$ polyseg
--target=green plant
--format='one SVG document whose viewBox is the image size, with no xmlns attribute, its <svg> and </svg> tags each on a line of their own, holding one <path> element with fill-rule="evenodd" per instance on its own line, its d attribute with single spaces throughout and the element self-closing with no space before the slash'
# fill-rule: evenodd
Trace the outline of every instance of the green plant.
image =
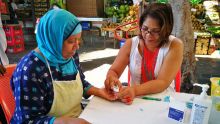
<svg viewBox="0 0 220 124">
<path fill-rule="evenodd" d="M 190 0 L 190 2 L 192 5 L 196 5 L 202 2 L 202 0 Z"/>
<path fill-rule="evenodd" d="M 168 0 L 157 0 L 158 3 L 168 3 Z"/>
</svg>

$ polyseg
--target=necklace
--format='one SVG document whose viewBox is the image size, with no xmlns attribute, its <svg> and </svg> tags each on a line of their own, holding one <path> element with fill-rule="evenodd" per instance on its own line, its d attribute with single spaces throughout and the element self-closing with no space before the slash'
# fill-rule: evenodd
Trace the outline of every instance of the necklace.
<svg viewBox="0 0 220 124">
<path fill-rule="evenodd" d="M 159 48 L 155 48 L 157 49 L 152 52 L 145 47 L 144 46 L 143 50 L 142 54 L 143 53 L 142 61 L 141 72 L 142 82 L 146 82 L 150 80 L 154 80 L 155 78 L 154 71 L 156 63 L 157 57 L 159 50 Z"/>
</svg>

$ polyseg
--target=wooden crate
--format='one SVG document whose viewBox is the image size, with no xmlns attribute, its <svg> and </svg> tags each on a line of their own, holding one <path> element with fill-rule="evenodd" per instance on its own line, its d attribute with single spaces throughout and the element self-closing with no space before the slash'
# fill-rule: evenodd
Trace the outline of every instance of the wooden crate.
<svg viewBox="0 0 220 124">
<path fill-rule="evenodd" d="M 195 41 L 195 54 L 200 55 L 207 55 L 209 50 L 210 42 L 211 38 L 209 37 L 197 37 L 197 39 Z"/>
</svg>

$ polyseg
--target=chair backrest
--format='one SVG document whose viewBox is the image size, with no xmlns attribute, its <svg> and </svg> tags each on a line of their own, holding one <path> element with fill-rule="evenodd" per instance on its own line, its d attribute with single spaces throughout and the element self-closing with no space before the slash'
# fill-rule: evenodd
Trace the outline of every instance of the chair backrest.
<svg viewBox="0 0 220 124">
<path fill-rule="evenodd" d="M 177 73 L 176 77 L 175 78 L 175 88 L 176 92 L 180 92 L 181 84 L 181 71 L 180 69 Z M 130 76 L 130 71 L 128 68 L 128 86 L 130 86 L 130 81 L 131 79 L 130 78 L 131 74 Z"/>
<path fill-rule="evenodd" d="M 181 86 L 181 68 L 177 73 L 176 77 L 175 78 L 175 86 L 176 92 L 180 92 Z"/>
<path fill-rule="evenodd" d="M 10 80 L 16 66 L 17 65 L 14 65 L 6 67 L 6 74 L 3 75 L 5 76 L 0 76 L 0 105 L 1 105 L 6 119 L 8 123 L 9 123 L 13 115 L 15 107 L 15 102 L 12 90 L 10 86 Z"/>
</svg>

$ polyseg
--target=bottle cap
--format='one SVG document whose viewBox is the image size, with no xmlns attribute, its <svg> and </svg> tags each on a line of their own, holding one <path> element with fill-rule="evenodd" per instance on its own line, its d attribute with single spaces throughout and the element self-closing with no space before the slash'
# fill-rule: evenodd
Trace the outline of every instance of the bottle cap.
<svg viewBox="0 0 220 124">
<path fill-rule="evenodd" d="M 111 89 L 113 89 L 113 91 L 117 93 L 118 91 L 119 93 L 119 87 L 117 86 L 115 86 Z"/>
<path fill-rule="evenodd" d="M 194 86 L 198 86 L 202 87 L 202 91 L 200 95 L 200 96 L 204 98 L 205 97 L 207 96 L 207 93 L 206 93 L 209 88 L 209 85 L 205 84 L 201 84 L 195 83 Z"/>
</svg>

